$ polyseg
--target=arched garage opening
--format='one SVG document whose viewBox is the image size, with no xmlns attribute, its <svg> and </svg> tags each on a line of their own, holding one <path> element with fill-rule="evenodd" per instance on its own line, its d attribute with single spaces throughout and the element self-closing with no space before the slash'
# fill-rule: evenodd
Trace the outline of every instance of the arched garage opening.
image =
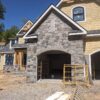
<svg viewBox="0 0 100 100">
<path fill-rule="evenodd" d="M 100 50 L 99 52 L 93 53 L 91 56 L 91 61 L 92 75 L 92 79 L 94 79 L 99 80 L 100 78 Z"/>
<path fill-rule="evenodd" d="M 41 78 L 44 79 L 53 79 L 51 78 L 56 79 L 62 79 L 63 77 L 63 70 L 64 64 L 71 64 L 71 55 L 67 53 L 60 51 L 56 51 L 52 50 L 54 51 L 48 51 L 43 53 L 39 55 L 38 56 L 37 74 L 39 80 Z M 70 75 L 72 74 L 70 73 L 69 73 Z M 70 68 L 69 70 L 71 70 Z"/>
</svg>

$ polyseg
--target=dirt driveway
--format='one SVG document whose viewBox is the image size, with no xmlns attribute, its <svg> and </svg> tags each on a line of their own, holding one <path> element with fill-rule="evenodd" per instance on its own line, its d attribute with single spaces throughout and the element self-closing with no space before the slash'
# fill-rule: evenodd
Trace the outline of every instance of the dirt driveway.
<svg viewBox="0 0 100 100">
<path fill-rule="evenodd" d="M 63 88 L 61 84 L 56 83 L 56 86 L 55 83 L 52 83 L 52 85 L 47 83 L 42 82 L 42 83 L 40 82 L 32 84 L 34 83 L 26 83 L 26 79 L 25 81 L 26 78 L 22 76 L 9 74 L 4 74 L 0 73 L 0 100 L 44 100 L 49 96 L 57 91 L 62 91 Z"/>
<path fill-rule="evenodd" d="M 69 86 L 68 85 L 65 89 L 62 83 L 61 82 L 57 82 L 57 81 L 53 83 L 47 81 L 34 83 L 35 84 L 31 83 L 26 83 L 26 78 L 23 76 L 8 74 L 6 74 L 0 73 L 0 100 L 46 100 L 47 96 L 48 97 L 54 93 L 58 91 L 59 93 L 59 91 L 63 91 L 68 94 L 69 93 L 73 93 L 73 87 Z M 95 83 L 97 84 L 89 88 L 87 88 L 79 86 L 76 92 L 75 97 L 76 98 L 79 100 L 100 100 L 100 83 L 98 82 L 99 83 Z M 81 99 L 78 99 L 79 98 Z"/>
</svg>

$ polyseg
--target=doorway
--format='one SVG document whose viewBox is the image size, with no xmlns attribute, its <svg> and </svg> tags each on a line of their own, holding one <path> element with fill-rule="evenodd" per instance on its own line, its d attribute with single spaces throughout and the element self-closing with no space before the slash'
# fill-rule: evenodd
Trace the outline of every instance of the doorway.
<svg viewBox="0 0 100 100">
<path fill-rule="evenodd" d="M 63 79 L 63 70 L 64 64 L 71 64 L 71 55 L 67 53 L 59 51 L 50 51 L 43 53 L 38 56 L 38 72 L 37 70 L 38 76 L 37 74 L 39 80 L 41 78 L 44 79 Z"/>
<path fill-rule="evenodd" d="M 16 49 L 15 52 L 15 65 L 17 65 L 19 70 L 25 70 L 26 68 L 27 56 L 26 52 L 27 54 L 26 50 L 27 51 L 26 49 Z"/>
<path fill-rule="evenodd" d="M 100 52 L 98 52 L 91 55 L 91 60 L 92 74 L 92 79 L 96 80 L 100 80 Z"/>
</svg>

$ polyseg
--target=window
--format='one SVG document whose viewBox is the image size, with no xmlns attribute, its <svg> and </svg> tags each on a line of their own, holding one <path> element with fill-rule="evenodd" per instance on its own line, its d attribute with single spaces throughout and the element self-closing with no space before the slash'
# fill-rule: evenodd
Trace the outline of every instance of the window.
<svg viewBox="0 0 100 100">
<path fill-rule="evenodd" d="M 13 39 L 11 40 L 10 41 L 10 47 L 11 49 L 13 45 L 17 43 L 17 39 Z"/>
<path fill-rule="evenodd" d="M 13 65 L 13 54 L 6 54 L 6 58 L 5 63 L 7 65 Z"/>
<path fill-rule="evenodd" d="M 11 40 L 11 46 L 13 46 L 16 42 L 16 40 Z"/>
<path fill-rule="evenodd" d="M 75 7 L 73 10 L 73 20 L 76 21 L 84 21 L 85 18 L 84 13 L 84 8 L 82 7 Z"/>
</svg>

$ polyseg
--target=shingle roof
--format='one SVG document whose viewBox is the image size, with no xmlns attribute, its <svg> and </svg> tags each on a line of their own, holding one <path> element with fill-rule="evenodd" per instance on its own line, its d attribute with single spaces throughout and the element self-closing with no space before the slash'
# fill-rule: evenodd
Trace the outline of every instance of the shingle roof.
<svg viewBox="0 0 100 100">
<path fill-rule="evenodd" d="M 15 44 L 11 47 L 14 48 L 27 48 L 28 46 L 28 44 Z"/>
<path fill-rule="evenodd" d="M 8 43 L 4 48 L 0 49 L 0 53 L 14 53 L 14 49 L 10 48 L 12 49 L 8 48 L 10 47 Z"/>
<path fill-rule="evenodd" d="M 100 34 L 100 30 L 90 30 L 92 31 L 88 31 L 88 34 Z"/>
<path fill-rule="evenodd" d="M 96 37 L 100 36 L 100 30 L 90 30 L 92 31 L 88 31 L 87 36 L 88 37 L 92 37 L 90 36 L 95 37 Z"/>
</svg>

